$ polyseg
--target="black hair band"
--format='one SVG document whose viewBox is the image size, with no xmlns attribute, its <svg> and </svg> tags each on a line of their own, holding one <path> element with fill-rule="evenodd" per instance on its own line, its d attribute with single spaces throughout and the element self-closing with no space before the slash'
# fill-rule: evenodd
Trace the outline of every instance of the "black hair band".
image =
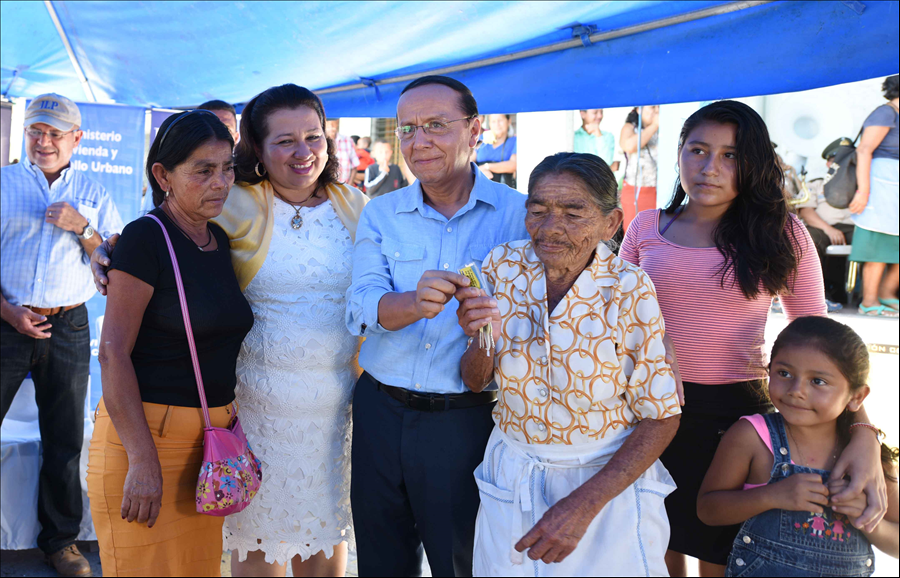
<svg viewBox="0 0 900 578">
<path fill-rule="evenodd" d="M 161 151 L 166 137 L 173 126 L 183 119 L 193 114 L 198 113 L 203 113 L 211 115 L 216 116 L 213 112 L 203 109 L 196 109 L 183 113 L 170 124 L 169 125 L 164 132 L 160 140 L 158 151 Z"/>
</svg>

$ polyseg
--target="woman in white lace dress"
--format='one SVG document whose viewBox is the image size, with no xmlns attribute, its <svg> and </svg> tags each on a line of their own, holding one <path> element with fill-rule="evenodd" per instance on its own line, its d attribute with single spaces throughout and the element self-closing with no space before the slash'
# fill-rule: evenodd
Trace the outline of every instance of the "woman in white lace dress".
<svg viewBox="0 0 900 578">
<path fill-rule="evenodd" d="M 254 327 L 244 340 L 237 362 L 237 399 L 242 427 L 255 454 L 263 462 L 263 482 L 259 492 L 246 510 L 226 518 L 223 531 L 224 549 L 232 551 L 232 576 L 284 576 L 290 560 L 294 576 L 345 576 L 348 547 L 354 547 L 350 505 L 351 396 L 359 371 L 356 361 L 359 341 L 347 332 L 344 321 L 346 292 L 351 280 L 351 257 L 358 219 L 368 199 L 362 192 L 339 183 L 335 143 L 324 136 L 325 115 L 320 99 L 305 88 L 290 84 L 268 89 L 250 101 L 242 112 L 240 143 L 235 152 L 236 184 L 230 191 L 217 223 L 228 235 L 235 274 L 254 315 Z M 117 235 L 93 252 L 92 264 L 98 289 L 105 294 L 105 268 Z M 189 169 L 202 178 L 204 166 Z"/>
<path fill-rule="evenodd" d="M 351 279 L 352 240 L 366 196 L 356 190 L 338 183 L 335 145 L 325 137 L 323 106 L 314 94 L 293 84 L 269 89 L 250 101 L 241 114 L 241 141 L 236 151 L 236 180 L 242 184 L 231 191 L 219 222 L 229 234 L 237 277 L 254 314 L 254 330 L 245 338 L 237 365 L 237 398 L 243 429 L 264 470 L 261 491 L 244 511 L 225 518 L 224 549 L 232 551 L 233 576 L 285 576 L 286 562 L 291 561 L 294 575 L 344 576 L 348 547 L 354 547 L 349 496 L 350 478 L 351 394 L 358 372 L 356 361 L 359 342 L 344 327 L 345 295 Z"/>
</svg>

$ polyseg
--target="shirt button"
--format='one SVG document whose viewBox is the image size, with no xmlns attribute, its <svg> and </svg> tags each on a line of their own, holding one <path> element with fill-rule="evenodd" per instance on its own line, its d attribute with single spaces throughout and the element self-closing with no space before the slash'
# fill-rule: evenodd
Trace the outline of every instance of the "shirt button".
<svg viewBox="0 0 900 578">
<path fill-rule="evenodd" d="M 431 344 L 429 343 L 428 342 L 425 346 L 426 351 L 427 350 L 431 348 Z"/>
<path fill-rule="evenodd" d="M 399 252 L 395 252 L 394 255 L 395 257 L 399 257 L 400 255 L 400 253 Z"/>
<path fill-rule="evenodd" d="M 444 269 L 449 269 L 449 263 L 444 263 L 443 266 Z"/>
<path fill-rule="evenodd" d="M 539 423 L 538 426 L 537 426 L 540 431 L 544 431 L 546 430 L 546 426 L 542 423 Z"/>
<path fill-rule="evenodd" d="M 447 232 L 449 233 L 453 231 L 452 227 L 447 227 Z"/>
<path fill-rule="evenodd" d="M 545 397 L 548 395 L 548 391 L 547 388 L 540 388 L 539 391 L 540 396 Z"/>
<path fill-rule="evenodd" d="M 416 383 L 415 386 L 416 389 L 419 390 L 421 389 L 421 385 L 418 383 Z"/>
<path fill-rule="evenodd" d="M 542 365 L 547 364 L 547 360 L 548 361 L 546 356 L 542 357 L 541 356 L 540 362 Z"/>
<path fill-rule="evenodd" d="M 743 538 L 743 542 L 746 544 L 750 544 L 752 541 L 750 537 L 748 536 L 744 536 Z"/>
</svg>

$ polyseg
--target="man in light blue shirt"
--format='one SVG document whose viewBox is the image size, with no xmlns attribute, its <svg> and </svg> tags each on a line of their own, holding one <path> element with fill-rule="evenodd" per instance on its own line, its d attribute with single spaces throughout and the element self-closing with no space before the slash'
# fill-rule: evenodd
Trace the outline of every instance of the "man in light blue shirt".
<svg viewBox="0 0 900 578">
<path fill-rule="evenodd" d="M 0 286 L 2 293 L 0 332 L 3 338 L 0 347 L 0 422 L 4 418 L 17 391 L 29 371 L 34 381 L 43 448 L 37 515 L 42 527 L 37 543 L 61 576 L 89 575 L 91 567 L 74 545 L 80 527 L 83 506 L 79 467 L 83 438 L 83 411 L 89 375 L 90 335 L 86 302 L 95 292 L 89 265 L 91 254 L 106 236 L 122 231 L 123 223 L 106 189 L 69 166 L 71 157 L 82 136 L 80 111 L 73 101 L 54 93 L 36 97 L 25 111 L 27 160 L 0 170 Z"/>
<path fill-rule="evenodd" d="M 528 237 L 524 225 L 526 196 L 486 178 L 469 159 L 480 133 L 477 106 L 469 89 L 452 78 L 434 76 L 418 79 L 405 88 L 398 103 L 398 135 L 405 161 L 418 180 L 408 187 L 371 200 L 363 211 L 356 234 L 352 285 L 348 291 L 347 324 L 351 332 L 365 337 L 359 359 L 364 371 L 354 393 L 351 495 L 361 575 L 419 575 L 423 543 L 434 576 L 471 576 L 474 524 L 480 500 L 473 476 L 493 426 L 491 412 L 497 395 L 495 386 L 476 394 L 465 388 L 460 375 L 460 360 L 469 343 L 457 321 L 455 291 L 470 284 L 457 270 L 471 263 L 479 273 L 482 261 L 496 244 Z"/>
</svg>

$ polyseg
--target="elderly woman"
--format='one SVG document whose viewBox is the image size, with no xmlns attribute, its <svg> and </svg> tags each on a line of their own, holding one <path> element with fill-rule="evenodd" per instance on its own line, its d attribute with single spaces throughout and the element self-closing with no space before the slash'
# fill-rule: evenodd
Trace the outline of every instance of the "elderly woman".
<svg viewBox="0 0 900 578">
<path fill-rule="evenodd" d="M 675 485 L 658 458 L 678 429 L 680 411 L 674 375 L 666 361 L 663 321 L 652 282 L 640 269 L 619 259 L 605 245 L 622 223 L 622 210 L 618 207 L 614 174 L 598 156 L 563 152 L 543 160 L 530 175 L 526 224 L 531 239 L 501 244 L 490 253 L 482 267 L 488 295 L 476 288 L 459 289 L 459 322 L 471 340 L 461 362 L 462 381 L 475 392 L 495 380 L 499 387 L 499 400 L 494 412 L 495 428 L 475 477 L 481 493 L 474 556 L 474 575 L 651 575 L 667 575 L 664 557 L 669 536 L 664 500 Z M 485 351 L 476 346 L 478 330 L 490 323 L 496 346 Z"/>
<path fill-rule="evenodd" d="M 198 514 L 194 496 L 203 454 L 204 420 L 177 292 L 175 274 L 162 230 L 149 218 L 141 218 L 125 227 L 110 265 L 107 307 L 99 354 L 104 394 L 100 402 L 91 445 L 87 481 L 92 515 L 100 547 L 104 576 L 219 576 L 223 518 Z M 213 427 L 227 427 L 233 417 L 232 403 L 235 398 L 235 367 L 241 343 L 253 324 L 253 315 L 232 270 L 228 239 L 224 231 L 209 220 L 220 215 L 234 180 L 231 134 L 212 112 L 198 110 L 170 117 L 161 128 L 149 152 L 146 166 L 156 208 L 150 213 L 164 223 L 179 261 Z"/>
<path fill-rule="evenodd" d="M 225 519 L 224 548 L 232 551 L 233 576 L 284 576 L 289 561 L 294 575 L 344 575 L 349 545 L 353 545 L 350 504 L 350 462 L 351 394 L 359 372 L 356 360 L 360 341 L 345 330 L 346 290 L 350 284 L 353 241 L 359 217 L 367 199 L 361 191 L 339 183 L 335 143 L 325 135 L 325 116 L 321 101 L 307 88 L 289 84 L 266 89 L 246 104 L 241 116 L 241 139 L 235 153 L 237 185 L 233 187 L 221 215 L 216 220 L 229 238 L 233 268 L 239 285 L 253 312 L 254 326 L 244 341 L 237 360 L 237 395 L 243 431 L 263 466 L 264 478 L 261 490 L 246 509 Z M 106 249 L 102 246 L 95 261 L 101 261 Z M 101 267 L 95 267 L 95 274 L 102 279 Z"/>
</svg>

